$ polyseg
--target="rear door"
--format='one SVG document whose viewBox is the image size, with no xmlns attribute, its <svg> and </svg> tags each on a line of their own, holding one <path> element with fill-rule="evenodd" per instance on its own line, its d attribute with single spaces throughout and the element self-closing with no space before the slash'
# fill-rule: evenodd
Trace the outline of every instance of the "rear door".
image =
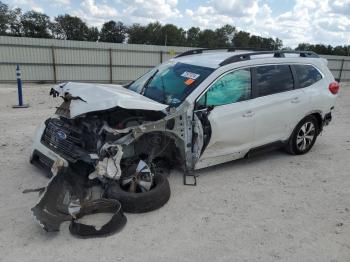
<svg viewBox="0 0 350 262">
<path fill-rule="evenodd" d="M 204 150 L 195 168 L 200 168 L 221 163 L 238 158 L 249 149 L 254 136 L 254 113 L 252 110 L 251 92 L 252 88 L 251 79 L 251 73 L 250 69 L 239 69 L 225 74 L 213 83 L 201 97 L 197 100 L 195 113 L 203 120 L 203 114 L 206 115 L 206 126 L 204 126 L 206 141 L 204 141 Z"/>
<path fill-rule="evenodd" d="M 256 147 L 288 139 L 292 129 L 302 118 L 305 113 L 305 106 L 308 102 L 305 96 L 303 89 L 296 89 L 297 81 L 293 75 L 292 68 L 288 65 L 278 64 L 280 65 L 270 65 L 258 66 L 253 69 L 254 89 L 254 106 L 256 122 L 256 129 L 253 146 Z"/>
<path fill-rule="evenodd" d="M 319 94 L 325 89 L 324 83 L 319 80 L 322 80 L 323 76 L 318 69 L 311 65 L 295 64 L 292 67 L 296 75 L 298 82 L 298 87 L 303 90 L 305 96 L 308 100 L 305 110 L 305 114 L 311 112 L 322 109 L 325 104 L 323 99 L 325 98 Z M 327 94 L 329 93 L 327 88 Z M 317 106 L 321 104 L 323 106 Z"/>
</svg>

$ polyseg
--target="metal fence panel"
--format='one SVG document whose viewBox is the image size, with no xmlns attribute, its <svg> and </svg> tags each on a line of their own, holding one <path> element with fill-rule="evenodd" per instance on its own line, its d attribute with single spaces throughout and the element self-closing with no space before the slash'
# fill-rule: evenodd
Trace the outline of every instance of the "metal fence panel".
<svg viewBox="0 0 350 262">
<path fill-rule="evenodd" d="M 0 82 L 12 82 L 16 81 L 15 72 L 16 64 L 20 64 L 22 72 L 23 81 L 45 82 L 81 81 L 115 83 L 127 82 L 135 79 L 145 72 L 149 70 L 154 66 L 168 60 L 177 54 L 192 49 L 188 47 L 180 47 L 126 44 L 104 43 L 77 41 L 72 41 L 49 39 L 38 39 L 32 38 L 0 36 Z M 328 65 L 335 78 L 341 77 L 341 81 L 350 81 L 350 57 L 334 56 L 321 56 L 328 59 Z"/>
<path fill-rule="evenodd" d="M 55 48 L 55 62 L 58 64 L 65 64 L 88 65 L 96 65 L 94 64 L 103 65 L 108 65 L 109 63 L 109 55 L 107 51 L 103 50 L 91 50 L 87 51 L 83 49 L 65 49 Z"/>
</svg>

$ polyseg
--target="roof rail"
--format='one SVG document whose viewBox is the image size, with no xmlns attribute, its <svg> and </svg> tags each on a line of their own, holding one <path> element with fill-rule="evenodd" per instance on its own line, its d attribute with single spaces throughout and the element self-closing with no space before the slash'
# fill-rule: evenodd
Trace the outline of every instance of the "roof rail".
<svg viewBox="0 0 350 262">
<path fill-rule="evenodd" d="M 300 57 L 311 58 L 319 58 L 319 57 L 315 52 L 311 51 L 282 51 L 278 50 L 280 51 L 269 51 L 253 52 L 234 55 L 226 59 L 219 64 L 221 66 L 227 65 L 228 64 L 242 61 L 251 60 L 251 56 L 261 55 L 268 54 L 273 54 L 273 57 L 277 58 L 281 58 L 285 57 L 285 54 L 299 54 Z"/>
<path fill-rule="evenodd" d="M 190 55 L 201 54 L 205 51 L 209 51 L 222 50 L 227 50 L 227 52 L 234 52 L 235 50 L 235 48 L 200 48 L 196 49 L 192 49 L 184 52 L 174 57 L 176 58 Z"/>
<path fill-rule="evenodd" d="M 243 51 L 245 50 L 250 51 L 268 51 L 272 52 L 272 51 L 268 49 L 258 48 L 240 47 L 230 47 L 226 48 L 202 48 L 192 49 L 184 52 L 174 57 L 176 58 L 190 55 L 201 54 L 205 51 L 226 50 L 228 51 L 226 52 L 233 52 L 238 50 Z"/>
</svg>

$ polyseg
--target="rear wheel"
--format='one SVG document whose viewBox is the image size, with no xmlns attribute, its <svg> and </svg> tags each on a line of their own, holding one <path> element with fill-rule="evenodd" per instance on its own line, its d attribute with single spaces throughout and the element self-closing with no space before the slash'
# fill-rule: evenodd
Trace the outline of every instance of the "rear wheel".
<svg viewBox="0 0 350 262">
<path fill-rule="evenodd" d="M 318 123 L 316 118 L 315 117 L 310 115 L 310 116 L 305 117 L 302 121 L 301 120 L 294 130 L 289 140 L 288 144 L 286 148 L 286 151 L 291 154 L 298 155 L 304 154 L 311 150 L 317 138 L 319 129 Z"/>
</svg>

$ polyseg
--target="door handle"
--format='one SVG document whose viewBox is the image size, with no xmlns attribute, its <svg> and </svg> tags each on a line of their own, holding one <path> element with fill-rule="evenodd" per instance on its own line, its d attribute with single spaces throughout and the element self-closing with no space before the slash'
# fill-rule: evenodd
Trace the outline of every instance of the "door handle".
<svg viewBox="0 0 350 262">
<path fill-rule="evenodd" d="M 250 117 L 254 116 L 255 113 L 254 112 L 250 110 L 251 111 L 248 111 L 241 116 L 245 117 Z"/>
<path fill-rule="evenodd" d="M 296 97 L 292 99 L 291 102 L 292 103 L 299 103 L 300 101 L 299 97 Z"/>
</svg>

